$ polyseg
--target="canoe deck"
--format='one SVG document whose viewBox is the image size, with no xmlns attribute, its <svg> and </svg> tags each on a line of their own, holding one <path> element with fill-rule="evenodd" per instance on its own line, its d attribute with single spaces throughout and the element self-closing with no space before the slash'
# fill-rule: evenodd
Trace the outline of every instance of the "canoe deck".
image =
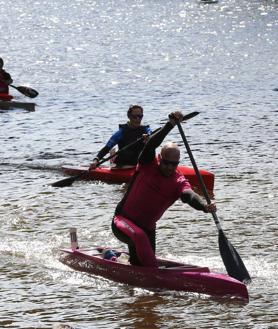
<svg viewBox="0 0 278 329">
<path fill-rule="evenodd" d="M 0 101 L 0 109 L 6 110 L 17 109 L 24 109 L 31 112 L 35 111 L 35 105 L 37 104 L 30 102 L 26 102 L 8 101 Z"/>
<path fill-rule="evenodd" d="M 130 265 L 127 260 L 127 253 L 113 249 L 118 255 L 117 261 L 105 260 L 101 251 L 105 248 L 99 247 L 100 248 L 65 249 L 61 249 L 59 260 L 64 264 L 75 270 L 98 276 L 120 283 L 148 289 L 158 289 L 180 291 L 198 293 L 221 297 L 230 297 L 248 300 L 248 292 L 245 284 L 224 274 L 211 272 L 208 267 L 204 267 L 162 259 L 158 259 L 159 264 L 159 268 L 135 266 Z M 125 256 L 122 261 L 122 255 Z"/>
<path fill-rule="evenodd" d="M 110 167 L 101 167 L 94 170 L 88 171 L 89 168 L 86 166 L 62 166 L 62 171 L 66 174 L 70 176 L 77 176 L 84 172 L 88 172 L 81 179 L 88 180 L 97 180 L 110 183 L 116 183 L 120 184 L 129 182 L 135 171 L 135 167 L 115 169 Z M 200 185 L 197 177 L 193 168 L 188 167 L 184 166 L 179 166 L 178 168 L 181 173 L 187 178 L 191 185 L 195 189 L 200 190 Z M 201 175 L 208 191 L 211 195 L 213 193 L 214 185 L 214 174 L 208 171 L 201 169 L 200 172 Z"/>
</svg>

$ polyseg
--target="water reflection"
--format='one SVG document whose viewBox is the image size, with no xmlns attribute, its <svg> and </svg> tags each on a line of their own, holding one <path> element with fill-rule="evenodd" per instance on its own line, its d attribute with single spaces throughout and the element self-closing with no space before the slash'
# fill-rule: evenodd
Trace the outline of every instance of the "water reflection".
<svg viewBox="0 0 278 329">
<path fill-rule="evenodd" d="M 129 323 L 132 328 L 136 329 L 147 328 L 154 329 L 158 329 L 162 327 L 163 323 L 167 323 L 167 319 L 163 318 L 160 313 L 159 308 L 167 305 L 167 301 L 166 299 L 155 294 L 150 293 L 147 295 L 142 295 L 136 296 L 131 298 L 131 302 L 121 304 L 122 312 L 122 317 L 121 322 L 126 325 Z"/>
</svg>

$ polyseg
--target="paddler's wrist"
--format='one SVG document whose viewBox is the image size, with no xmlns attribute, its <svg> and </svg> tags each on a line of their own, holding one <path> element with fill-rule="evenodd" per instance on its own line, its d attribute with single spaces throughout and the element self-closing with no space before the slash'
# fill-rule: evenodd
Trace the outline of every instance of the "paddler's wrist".
<svg viewBox="0 0 278 329">
<path fill-rule="evenodd" d="M 202 210 L 206 213 L 213 213 L 217 211 L 217 208 L 215 203 L 211 203 L 209 204 L 205 204 L 204 206 L 204 210 Z"/>
<path fill-rule="evenodd" d="M 177 123 L 178 122 L 182 122 L 183 118 L 183 114 L 179 111 L 176 111 L 171 113 L 168 115 L 169 121 L 167 122 L 170 122 L 172 126 L 172 128 L 173 126 L 174 128 Z"/>
<path fill-rule="evenodd" d="M 99 164 L 99 158 L 97 157 L 95 157 L 89 167 L 89 170 L 93 170 L 96 169 L 96 168 Z"/>
<path fill-rule="evenodd" d="M 174 128 L 175 124 L 176 123 L 171 122 L 173 121 L 169 119 L 169 120 L 165 125 L 165 129 L 166 127 L 169 131 Z"/>
<path fill-rule="evenodd" d="M 175 127 L 176 123 L 176 121 L 172 118 L 171 118 L 169 114 L 169 121 L 168 122 L 171 126 L 171 128 Z"/>
</svg>

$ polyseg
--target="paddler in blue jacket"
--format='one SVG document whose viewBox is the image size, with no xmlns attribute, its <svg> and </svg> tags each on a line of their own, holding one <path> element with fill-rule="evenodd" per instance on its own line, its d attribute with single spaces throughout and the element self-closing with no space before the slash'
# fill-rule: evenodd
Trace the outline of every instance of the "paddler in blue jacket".
<svg viewBox="0 0 278 329">
<path fill-rule="evenodd" d="M 7 72 L 3 69 L 4 63 L 3 59 L 0 56 L 0 93 L 8 94 L 9 93 L 9 89 L 8 85 L 12 83 L 13 81 L 9 73 Z"/>
<path fill-rule="evenodd" d="M 146 136 L 147 141 L 147 136 L 151 134 L 151 128 L 147 125 L 140 125 L 143 117 L 143 108 L 138 105 L 133 105 L 129 107 L 127 112 L 127 116 L 129 120 L 126 124 L 120 124 L 118 131 L 114 133 L 105 146 L 100 150 L 90 166 L 90 170 L 94 169 L 98 166 L 98 162 L 117 144 L 120 151 L 122 148 L 144 136 Z M 124 150 L 118 154 L 114 161 L 116 167 L 131 166 L 135 166 L 137 163 L 139 155 L 145 145 L 145 141 L 143 139 L 131 147 Z"/>
</svg>

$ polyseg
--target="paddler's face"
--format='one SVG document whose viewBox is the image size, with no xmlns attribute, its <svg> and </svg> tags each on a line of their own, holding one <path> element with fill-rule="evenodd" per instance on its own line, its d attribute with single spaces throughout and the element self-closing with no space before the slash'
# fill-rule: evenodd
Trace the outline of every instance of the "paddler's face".
<svg viewBox="0 0 278 329">
<path fill-rule="evenodd" d="M 135 128 L 139 127 L 141 124 L 141 122 L 143 117 L 143 113 L 141 109 L 139 108 L 134 108 L 130 114 L 129 113 L 128 117 L 130 121 L 130 126 L 134 127 Z"/>
<path fill-rule="evenodd" d="M 163 152 L 160 154 L 159 155 L 159 165 L 160 171 L 164 177 L 165 176 L 168 177 L 172 175 L 175 171 L 179 163 L 180 155 L 178 154 L 180 153 L 175 150 L 171 151 L 172 150 L 167 150 L 167 152 Z"/>
</svg>

